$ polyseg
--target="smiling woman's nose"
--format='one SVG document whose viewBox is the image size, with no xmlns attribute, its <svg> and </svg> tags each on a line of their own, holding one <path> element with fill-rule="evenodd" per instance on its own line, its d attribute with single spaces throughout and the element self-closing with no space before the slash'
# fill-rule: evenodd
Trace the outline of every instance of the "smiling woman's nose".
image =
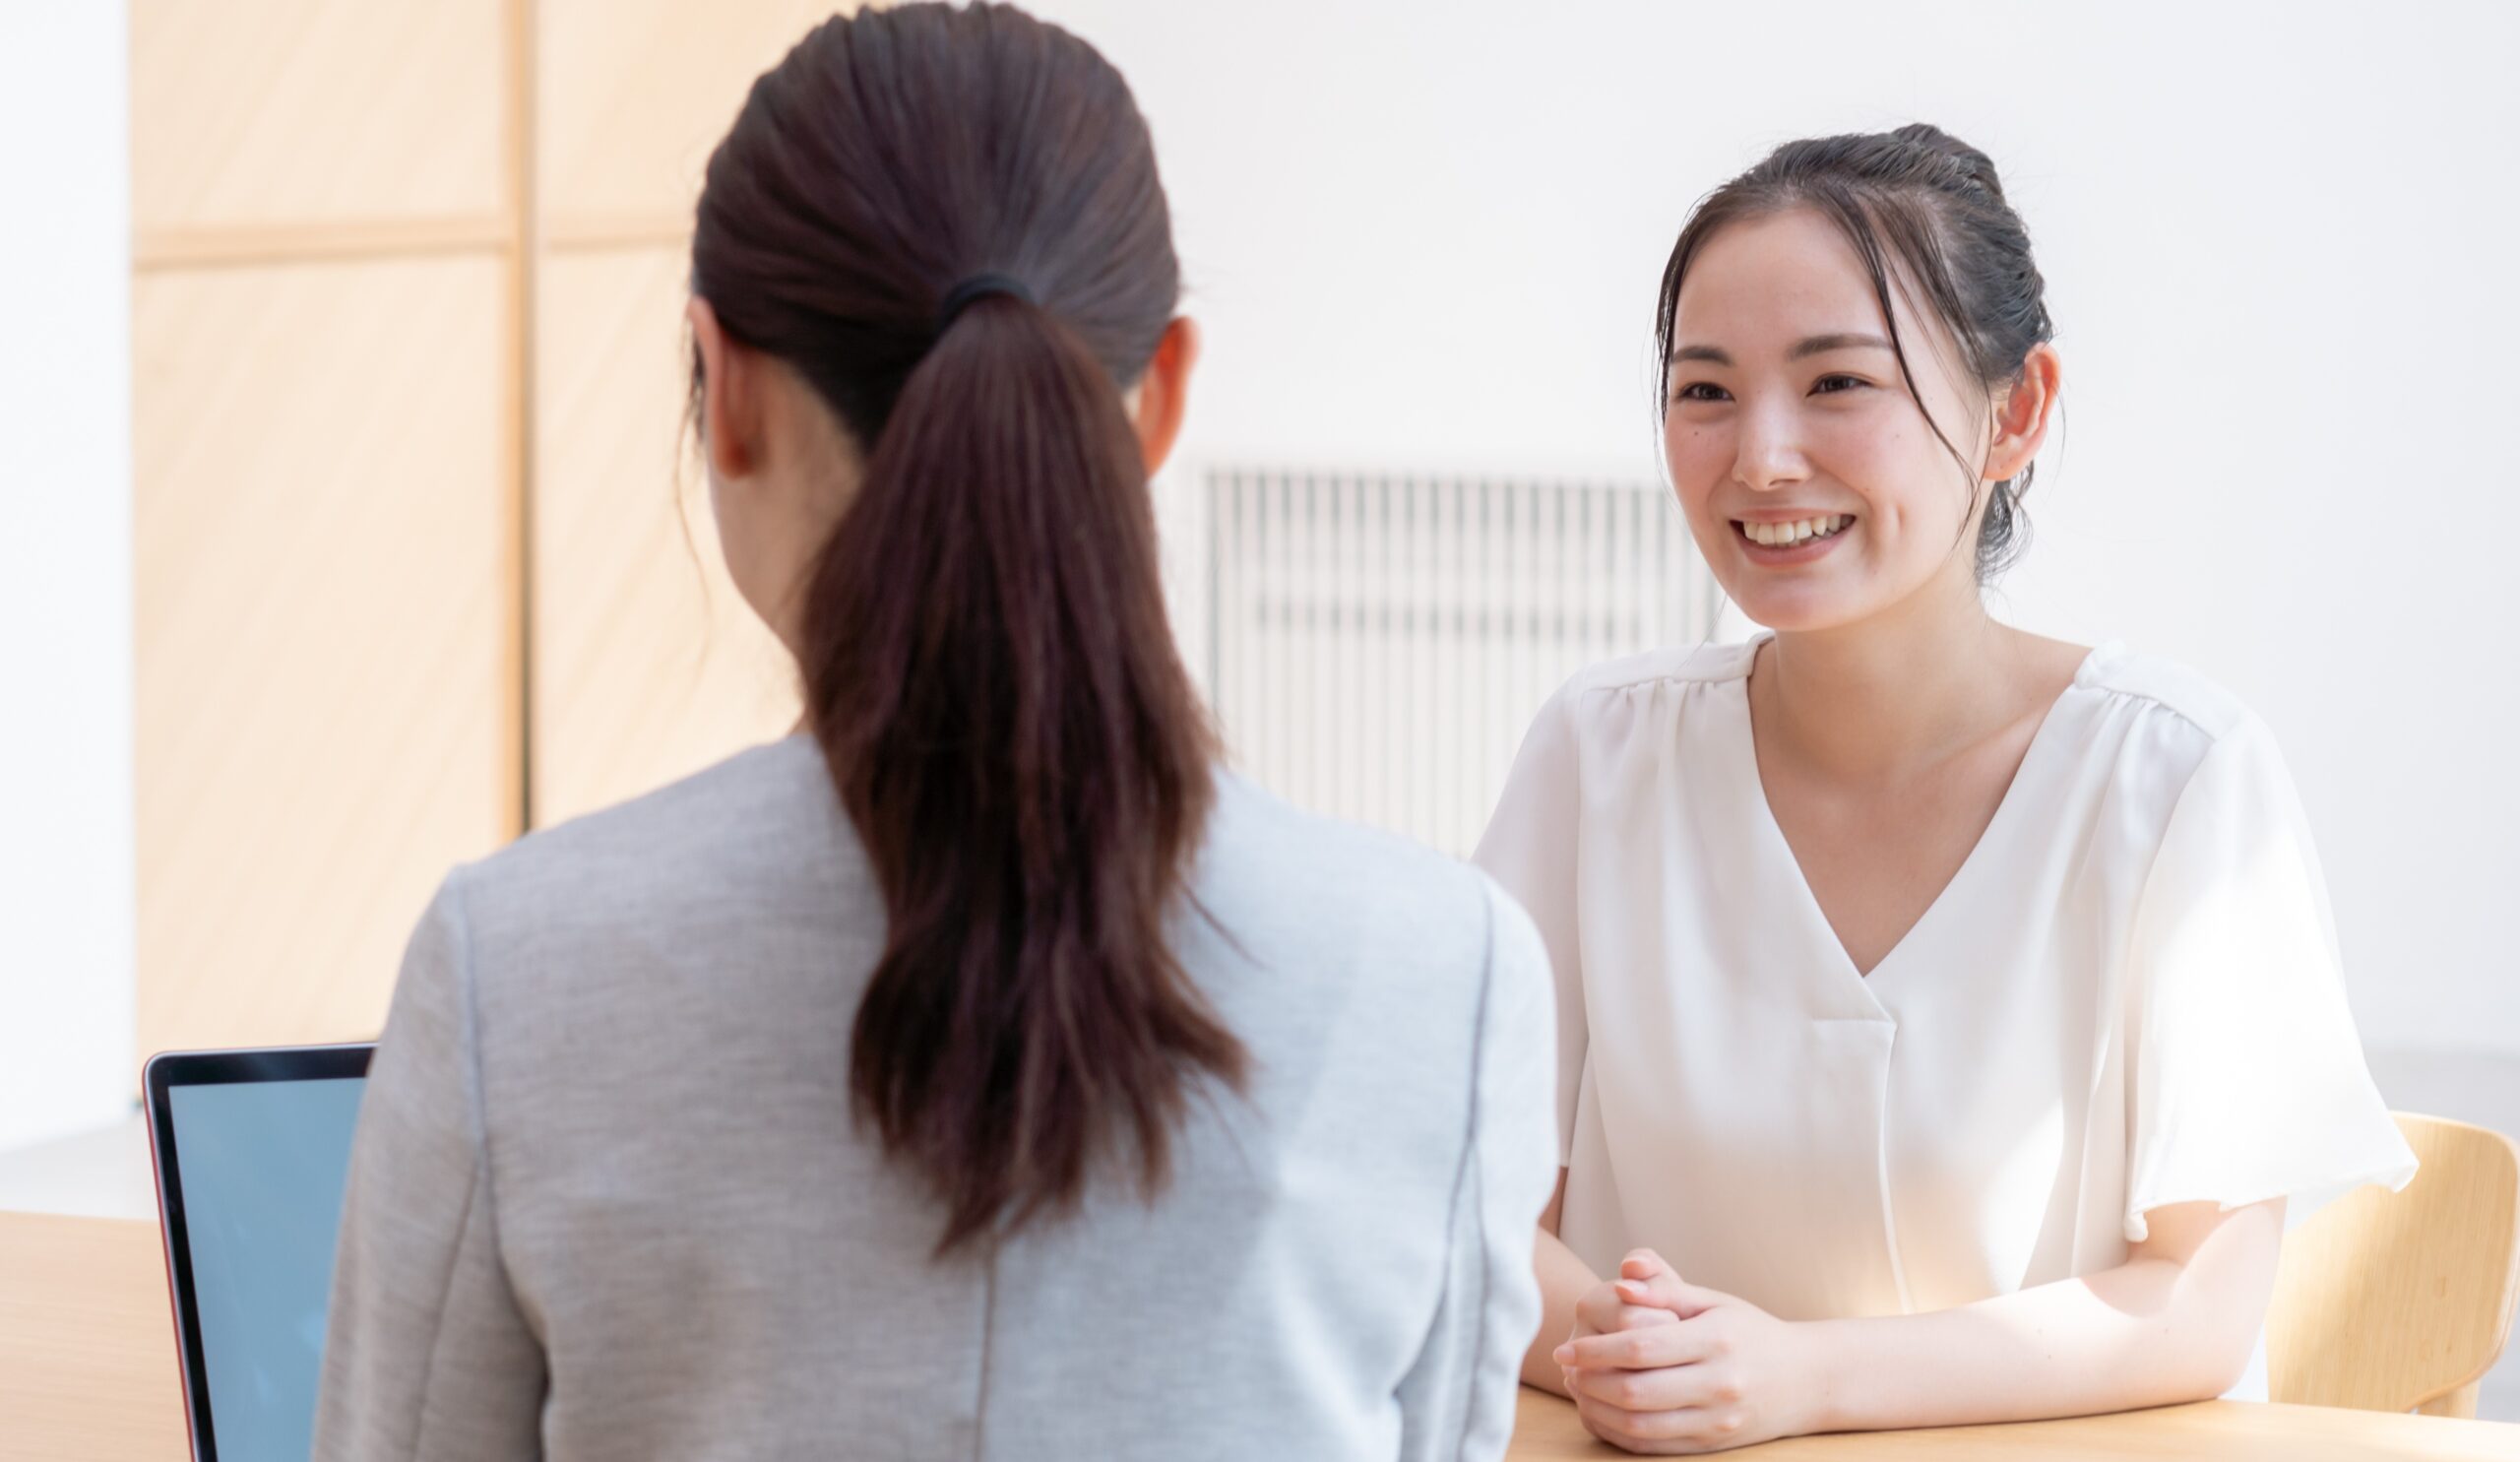
<svg viewBox="0 0 2520 1462">
<path fill-rule="evenodd" d="M 1777 410 L 1753 410 L 1742 413 L 1735 444 L 1734 478 L 1752 490 L 1763 491 L 1799 481 L 1805 472 L 1791 413 Z"/>
</svg>

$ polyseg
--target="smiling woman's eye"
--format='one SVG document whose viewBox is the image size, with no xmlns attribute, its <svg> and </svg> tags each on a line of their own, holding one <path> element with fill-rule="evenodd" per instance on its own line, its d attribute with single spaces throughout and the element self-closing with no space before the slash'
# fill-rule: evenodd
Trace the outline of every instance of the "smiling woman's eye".
<svg viewBox="0 0 2520 1462">
<path fill-rule="evenodd" d="M 1858 387 L 1868 384 L 1859 378 L 1842 374 L 1832 374 L 1821 378 L 1815 384 L 1814 391 L 1818 394 L 1841 394 L 1840 391 L 1822 390 L 1832 382 L 1847 382 L 1847 388 Z"/>
<path fill-rule="evenodd" d="M 1673 401 L 1713 401 L 1725 399 L 1723 389 L 1709 382 L 1700 381 L 1688 383 L 1674 392 Z M 1698 394 L 1702 392 L 1713 394 Z"/>
</svg>

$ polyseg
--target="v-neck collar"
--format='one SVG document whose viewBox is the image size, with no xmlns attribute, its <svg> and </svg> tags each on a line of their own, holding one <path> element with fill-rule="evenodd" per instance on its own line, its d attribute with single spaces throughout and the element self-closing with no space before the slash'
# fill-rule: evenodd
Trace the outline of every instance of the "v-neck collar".
<svg viewBox="0 0 2520 1462">
<path fill-rule="evenodd" d="M 1836 969 L 1861 992 L 1863 998 L 1886 1017 L 1878 981 L 1939 917 L 2020 814 L 2015 807 L 2063 717 L 2060 713 L 2076 693 L 2093 683 L 2104 661 L 2119 652 L 2119 642 L 2110 641 L 2089 650 L 2070 682 L 2046 711 L 1989 820 L 1955 870 L 1924 909 L 1868 972 L 1859 970 L 1828 917 L 1774 813 L 1758 764 L 1747 687 L 1759 647 L 1775 636 L 1764 630 L 1743 645 L 1730 700 L 1734 716 L 1738 749 L 1759 836 L 1790 871 L 1804 917 L 1833 958 Z"/>
</svg>

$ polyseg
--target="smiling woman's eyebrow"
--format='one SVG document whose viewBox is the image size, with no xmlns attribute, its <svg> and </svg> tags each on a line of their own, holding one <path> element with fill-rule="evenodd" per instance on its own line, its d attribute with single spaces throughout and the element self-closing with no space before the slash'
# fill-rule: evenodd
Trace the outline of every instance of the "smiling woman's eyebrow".
<svg viewBox="0 0 2520 1462">
<path fill-rule="evenodd" d="M 1880 336 L 1861 333 L 1834 333 L 1805 338 L 1793 347 L 1788 355 L 1789 360 L 1837 350 L 1866 348 L 1888 350 L 1892 349 L 1890 342 Z M 1673 365 L 1685 361 L 1704 361 L 1729 367 L 1734 363 L 1727 351 L 1714 346 L 1691 345 L 1674 349 L 1670 358 Z"/>
<path fill-rule="evenodd" d="M 1796 344 L 1789 353 L 1789 358 L 1794 359 L 1837 350 L 1865 348 L 1889 350 L 1893 349 L 1889 341 L 1879 336 L 1866 333 L 1840 333 L 1809 337 Z"/>
</svg>

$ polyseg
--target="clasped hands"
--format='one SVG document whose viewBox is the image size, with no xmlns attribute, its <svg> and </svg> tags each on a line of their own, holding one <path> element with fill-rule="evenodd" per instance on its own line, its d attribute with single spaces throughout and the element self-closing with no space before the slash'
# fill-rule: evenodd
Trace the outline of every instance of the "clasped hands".
<svg viewBox="0 0 2520 1462">
<path fill-rule="evenodd" d="M 1588 1430 L 1631 1452 L 1666 1455 L 1718 1451 L 1815 1430 L 1818 1377 L 1806 1328 L 1774 1317 L 1738 1298 L 1686 1283 L 1651 1248 L 1629 1252 L 1616 1278 L 1602 1283 L 1579 1302 L 1573 1334 L 1552 1353 Z"/>
</svg>

